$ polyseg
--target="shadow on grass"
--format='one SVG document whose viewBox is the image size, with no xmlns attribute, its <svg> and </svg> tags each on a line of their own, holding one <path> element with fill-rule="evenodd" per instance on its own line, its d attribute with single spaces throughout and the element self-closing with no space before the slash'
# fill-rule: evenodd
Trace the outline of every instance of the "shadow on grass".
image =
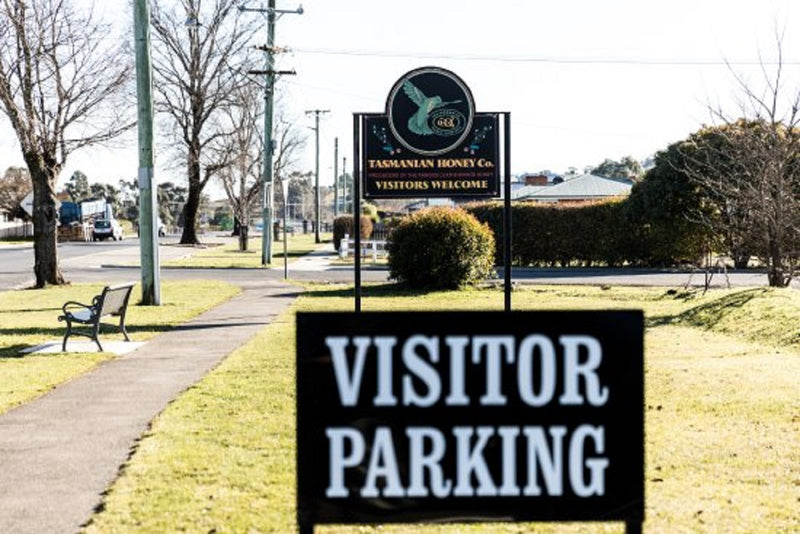
<svg viewBox="0 0 800 534">
<path fill-rule="evenodd" d="M 7 359 L 19 359 L 23 358 L 28 355 L 20 352 L 30 347 L 30 345 L 22 344 L 16 344 L 4 348 L 0 348 L 0 360 Z"/>
<path fill-rule="evenodd" d="M 437 290 L 428 290 L 412 289 L 397 283 L 390 282 L 388 283 L 362 286 L 362 297 L 410 297 L 423 296 L 437 293 Z M 303 292 L 303 296 L 320 297 L 333 297 L 337 298 L 348 297 L 353 297 L 355 293 L 353 286 L 349 286 L 344 288 L 340 287 L 327 289 L 323 288 L 317 289 L 310 289 Z"/>
<path fill-rule="evenodd" d="M 22 350 L 50 341 L 63 339 L 66 332 L 66 326 L 52 328 L 32 327 L 10 328 L 0 328 L 0 336 L 30 336 L 39 339 L 31 344 L 15 344 L 0 348 L 0 359 L 15 358 L 13 359 L 24 358 L 28 354 L 19 354 Z M 132 340 L 136 341 L 135 337 L 137 333 L 161 333 L 183 327 L 181 325 L 144 324 L 140 325 L 126 325 L 126 329 Z M 121 335 L 116 325 L 103 323 L 99 334 L 101 340 Z M 88 331 L 90 330 L 74 328 L 74 331 Z M 220 325 L 209 325 L 208 327 L 217 327 Z"/>
<path fill-rule="evenodd" d="M 673 325 L 684 325 L 707 329 L 712 328 L 735 310 L 743 307 L 752 300 L 765 294 L 767 290 L 763 288 L 754 288 L 740 291 L 722 296 L 709 302 L 698 305 L 675 315 L 670 315 L 647 318 L 646 327 Z M 691 300 L 685 294 L 678 294 L 675 298 L 682 300 Z"/>
<path fill-rule="evenodd" d="M 62 307 L 58 306 L 56 307 L 49 307 L 27 308 L 6 308 L 0 311 L 0 315 L 7 314 L 25 313 L 36 312 L 54 312 L 58 313 L 62 312 Z"/>
<path fill-rule="evenodd" d="M 53 337 L 51 336 L 63 337 L 66 330 L 64 326 L 60 327 L 47 328 L 41 327 L 30 327 L 8 328 L 0 328 L 0 336 L 42 336 Z"/>
</svg>

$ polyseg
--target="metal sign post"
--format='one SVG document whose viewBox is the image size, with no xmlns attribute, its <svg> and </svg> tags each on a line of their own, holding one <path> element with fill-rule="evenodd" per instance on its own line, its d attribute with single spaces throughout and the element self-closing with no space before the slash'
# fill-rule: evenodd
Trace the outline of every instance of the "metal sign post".
<svg viewBox="0 0 800 534">
<path fill-rule="evenodd" d="M 503 113 L 504 121 L 504 195 L 503 232 L 504 262 L 504 309 L 507 313 L 511 311 L 511 300 L 512 278 L 511 274 L 512 248 L 512 226 L 510 156 L 510 113 Z"/>
<path fill-rule="evenodd" d="M 361 213 L 361 156 L 360 149 L 362 118 L 364 114 L 354 114 L 354 152 L 353 175 L 352 208 L 353 216 L 355 252 L 354 259 L 355 313 L 361 312 L 361 225 L 360 217 Z"/>
</svg>

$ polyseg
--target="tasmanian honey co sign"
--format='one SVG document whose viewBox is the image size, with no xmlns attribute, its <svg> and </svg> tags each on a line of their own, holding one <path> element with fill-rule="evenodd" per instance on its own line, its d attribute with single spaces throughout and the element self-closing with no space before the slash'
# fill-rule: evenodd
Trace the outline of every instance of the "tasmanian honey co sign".
<svg viewBox="0 0 800 534">
<path fill-rule="evenodd" d="M 320 523 L 379 523 L 433 521 L 536 521 L 617 520 L 642 523 L 644 508 L 643 315 L 635 310 L 604 312 L 494 312 L 300 313 L 297 317 L 297 425 L 298 522 L 305 531 Z"/>
<path fill-rule="evenodd" d="M 498 126 L 498 114 L 476 112 L 471 91 L 459 77 L 450 71 L 436 67 L 425 67 L 405 73 L 394 85 L 388 95 L 385 114 L 365 115 L 362 142 L 364 189 L 364 198 L 491 197 L 499 197 Z"/>
</svg>

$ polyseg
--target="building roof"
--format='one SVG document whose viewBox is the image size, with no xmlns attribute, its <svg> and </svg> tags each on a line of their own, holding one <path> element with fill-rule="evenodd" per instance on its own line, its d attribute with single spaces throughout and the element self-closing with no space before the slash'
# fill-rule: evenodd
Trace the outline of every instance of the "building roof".
<svg viewBox="0 0 800 534">
<path fill-rule="evenodd" d="M 588 174 L 584 174 L 552 186 L 529 186 L 520 189 L 514 199 L 519 200 L 534 200 L 547 201 L 570 200 L 585 200 L 598 199 L 628 195 L 633 185 L 632 181 L 624 179 L 609 178 Z"/>
<path fill-rule="evenodd" d="M 526 199 L 535 194 L 543 190 L 550 189 L 555 186 L 547 186 L 523 185 L 516 188 L 512 187 L 511 198 L 513 200 L 522 200 Z"/>
</svg>

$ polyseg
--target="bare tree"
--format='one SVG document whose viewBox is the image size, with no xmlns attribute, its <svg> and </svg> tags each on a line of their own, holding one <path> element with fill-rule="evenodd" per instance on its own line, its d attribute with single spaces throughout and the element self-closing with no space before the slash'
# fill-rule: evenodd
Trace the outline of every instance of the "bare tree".
<svg viewBox="0 0 800 534">
<path fill-rule="evenodd" d="M 171 8 L 154 6 L 152 17 L 154 43 L 153 60 L 157 94 L 156 109 L 168 117 L 175 127 L 175 136 L 171 141 L 185 160 L 189 194 L 183 212 L 184 225 L 180 243 L 193 245 L 199 242 L 196 231 L 197 215 L 203 190 L 211 178 L 230 163 L 225 152 L 211 149 L 219 139 L 231 133 L 222 126 L 224 109 L 230 105 L 233 92 L 243 81 L 240 66 L 244 58 L 244 52 L 255 31 L 254 20 L 239 18 L 235 0 L 180 0 L 171 2 Z M 196 21 L 196 25 L 190 26 L 188 21 Z"/>
<path fill-rule="evenodd" d="M 296 171 L 300 154 L 305 147 L 307 137 L 301 134 L 294 122 L 287 117 L 285 110 L 281 105 L 278 109 L 274 118 L 274 124 L 272 137 L 276 148 L 273 161 L 273 175 L 275 182 L 275 190 L 281 204 L 287 201 L 283 197 L 283 180 L 288 179 Z"/>
<path fill-rule="evenodd" d="M 125 114 L 130 107 L 113 102 L 122 97 L 132 73 L 130 56 L 124 52 L 123 45 L 106 39 L 110 32 L 107 26 L 96 20 L 91 10 L 80 11 L 70 2 L 63 0 L 0 0 L 0 107 L 8 118 L 20 144 L 31 178 L 34 194 L 34 246 L 36 287 L 65 282 L 58 265 L 57 237 L 56 182 L 69 154 L 77 149 L 110 140 L 134 125 Z"/>
<path fill-rule="evenodd" d="M 259 89 L 256 84 L 242 86 L 235 92 L 234 104 L 225 110 L 225 118 L 230 124 L 233 133 L 227 139 L 222 149 L 230 153 L 230 165 L 220 170 L 218 177 L 234 214 L 239 223 L 239 251 L 246 251 L 248 247 L 249 223 L 261 189 L 260 177 L 261 161 L 259 157 L 263 138 L 260 134 L 261 130 L 259 123 Z"/>
<path fill-rule="evenodd" d="M 290 176 L 291 180 L 289 184 L 288 193 L 291 217 L 298 218 L 308 221 L 313 219 L 315 206 L 314 197 L 314 171 L 308 171 L 304 173 L 299 171 L 294 171 Z"/>
<path fill-rule="evenodd" d="M 681 169 L 690 180 L 702 187 L 706 203 L 703 220 L 729 245 L 734 256 L 746 257 L 752 251 L 766 267 L 770 286 L 784 287 L 790 284 L 800 257 L 800 124 L 800 90 L 785 95 L 781 39 L 777 41 L 778 58 L 772 71 L 761 61 L 763 89 L 759 89 L 739 75 L 734 75 L 742 96 L 739 102 L 738 116 L 732 117 L 719 109 L 712 110 L 720 125 L 702 130 L 682 144 L 685 166 Z"/>
<path fill-rule="evenodd" d="M 231 130 L 232 134 L 219 140 L 223 143 L 214 148 L 227 154 L 232 164 L 220 170 L 218 175 L 232 209 L 240 224 L 239 247 L 241 251 L 247 250 L 250 219 L 257 207 L 262 194 L 263 138 L 262 118 L 263 110 L 260 106 L 264 89 L 255 83 L 239 87 L 234 93 L 234 105 L 227 108 L 225 113 L 226 121 L 225 129 Z M 273 122 L 273 133 L 272 138 L 275 142 L 275 151 L 273 161 L 273 176 L 276 186 L 275 190 L 282 196 L 282 183 L 296 167 L 299 154 L 305 144 L 305 139 L 297 130 L 293 122 L 287 119 L 279 100 L 277 101 L 278 111 Z"/>
<path fill-rule="evenodd" d="M 18 167 L 9 167 L 0 179 L 0 210 L 15 215 L 19 212 L 21 203 L 31 190 L 31 182 L 29 173 L 26 169 Z"/>
</svg>

